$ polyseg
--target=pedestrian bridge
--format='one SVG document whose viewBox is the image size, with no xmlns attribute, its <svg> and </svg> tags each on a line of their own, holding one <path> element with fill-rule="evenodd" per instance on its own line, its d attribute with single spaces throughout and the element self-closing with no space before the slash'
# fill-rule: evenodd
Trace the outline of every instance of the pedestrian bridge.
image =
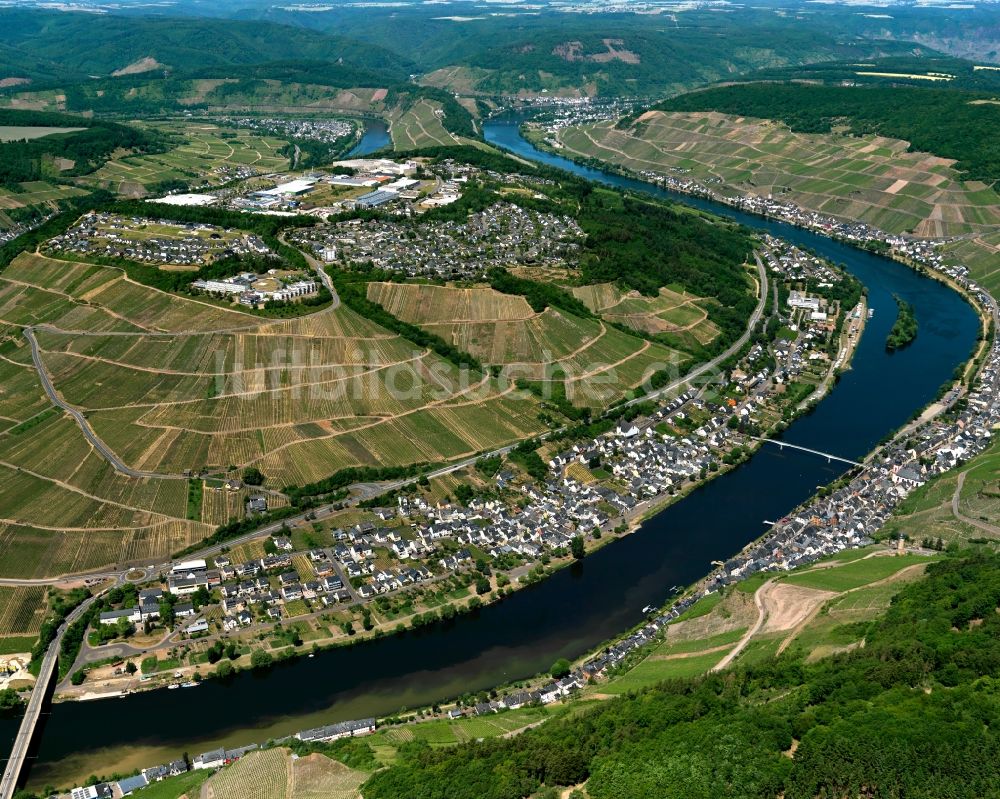
<svg viewBox="0 0 1000 799">
<path fill-rule="evenodd" d="M 788 442 L 769 438 L 752 436 L 755 440 L 776 445 L 783 449 L 787 448 L 785 447 L 827 458 L 828 462 L 836 461 L 855 466 L 863 465 L 861 463 L 826 452 L 798 445 L 792 444 Z"/>
</svg>

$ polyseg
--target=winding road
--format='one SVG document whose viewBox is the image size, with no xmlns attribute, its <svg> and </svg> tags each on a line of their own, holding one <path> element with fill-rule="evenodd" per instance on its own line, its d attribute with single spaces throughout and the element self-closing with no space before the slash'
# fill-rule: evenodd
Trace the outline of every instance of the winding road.
<svg viewBox="0 0 1000 799">
<path fill-rule="evenodd" d="M 963 514 L 960 509 L 961 495 L 964 485 L 965 480 L 970 470 L 967 470 L 959 474 L 956 487 L 951 500 L 951 508 L 953 516 L 960 521 L 990 534 L 1000 536 L 1000 527 L 981 521 L 974 519 Z"/>
<path fill-rule="evenodd" d="M 749 340 L 757 324 L 762 317 L 767 304 L 769 283 L 767 273 L 759 254 L 755 252 L 754 256 L 760 281 L 758 304 L 749 318 L 745 332 L 728 348 L 724 352 L 705 362 L 695 367 L 684 376 L 659 389 L 624 403 L 624 407 L 629 407 L 661 397 L 672 392 L 689 383 L 708 372 L 717 369 L 719 365 L 737 353 Z"/>
<path fill-rule="evenodd" d="M 103 441 L 95 432 L 82 412 L 65 402 L 55 388 L 41 358 L 40 349 L 34 333 L 34 328 L 29 326 L 23 332 L 31 347 L 32 359 L 45 393 L 53 404 L 71 415 L 81 429 L 85 437 L 99 454 L 119 472 L 133 478 L 174 479 L 187 479 L 186 475 L 143 471 L 134 469 L 125 464 Z"/>
</svg>

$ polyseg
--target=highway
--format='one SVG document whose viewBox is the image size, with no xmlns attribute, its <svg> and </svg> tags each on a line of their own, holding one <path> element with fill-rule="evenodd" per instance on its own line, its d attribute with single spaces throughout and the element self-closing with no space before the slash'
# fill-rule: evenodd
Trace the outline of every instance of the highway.
<svg viewBox="0 0 1000 799">
<path fill-rule="evenodd" d="M 56 671 L 61 644 L 67 628 L 83 615 L 97 597 L 92 597 L 72 611 L 57 632 L 56 636 L 46 651 L 34 688 L 31 693 L 29 701 L 0 782 L 0 799 L 12 799 L 39 720 L 42 716 L 49 685 Z"/>
</svg>

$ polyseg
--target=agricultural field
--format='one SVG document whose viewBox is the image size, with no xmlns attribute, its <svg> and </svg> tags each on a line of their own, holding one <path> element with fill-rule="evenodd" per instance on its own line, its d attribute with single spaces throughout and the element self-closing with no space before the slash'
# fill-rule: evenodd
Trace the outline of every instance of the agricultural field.
<svg viewBox="0 0 1000 799">
<path fill-rule="evenodd" d="M 350 768 L 321 754 L 314 754 L 299 758 L 292 763 L 289 799 L 360 799 L 360 786 L 369 775 Z"/>
<path fill-rule="evenodd" d="M 205 774 L 207 781 L 202 778 L 189 787 L 195 787 L 205 780 L 200 793 L 213 799 L 361 799 L 360 786 L 369 777 L 367 773 L 350 768 L 324 755 L 316 753 L 296 758 L 286 748 L 274 748 L 261 751 L 252 751 L 217 772 L 191 772 Z M 173 799 L 180 795 L 174 791 L 168 794 Z M 178 778 L 178 785 L 187 788 L 187 784 L 179 782 L 182 778 Z M 155 790 L 156 785 L 143 790 Z"/>
<path fill-rule="evenodd" d="M 31 181 L 18 184 L 18 190 L 0 189 L 0 215 L 5 210 L 9 210 L 41 205 L 87 194 L 84 190 L 72 186 L 50 183 L 43 181 Z"/>
<path fill-rule="evenodd" d="M 1000 536 L 1000 482 L 996 479 L 1000 465 L 1000 445 L 994 445 L 959 469 L 946 473 L 916 489 L 903 501 L 884 529 L 886 537 L 895 537 L 903 533 L 920 544 L 925 538 L 940 539 L 946 544 L 953 541 L 964 544 L 971 539 L 994 539 Z M 958 510 L 963 518 L 956 517 L 953 508 L 953 501 L 959 488 L 959 477 L 965 474 L 958 498 Z"/>
<path fill-rule="evenodd" d="M 466 717 L 455 720 L 436 720 L 387 728 L 378 732 L 369 740 L 377 753 L 386 748 L 394 749 L 400 745 L 413 741 L 423 741 L 434 747 L 444 747 L 477 739 L 501 736 L 553 717 L 559 711 L 543 707 L 528 707 L 481 716 Z"/>
<path fill-rule="evenodd" d="M 1000 223 L 1000 195 L 984 184 L 963 181 L 950 160 L 925 153 L 907 151 L 907 142 L 883 137 L 793 133 L 783 123 L 707 112 L 649 112 L 643 114 L 631 128 L 619 131 L 612 122 L 563 129 L 557 136 L 568 153 L 612 162 L 637 170 L 650 170 L 717 184 L 721 189 L 743 194 L 770 195 L 835 217 L 867 223 L 891 233 L 911 232 L 928 237 L 955 236 L 983 231 Z"/>
<path fill-rule="evenodd" d="M 538 402 L 489 376 L 476 376 L 469 384 L 452 364 L 340 306 L 292 320 L 272 320 L 173 295 L 131 282 L 119 269 L 28 253 L 20 255 L 0 276 L 0 484 L 0 577 L 42 577 L 158 558 L 197 542 L 223 523 L 243 516 L 251 489 L 217 490 L 221 481 L 252 465 L 261 469 L 270 488 L 314 482 L 346 466 L 444 462 L 465 457 L 539 434 Z M 60 399 L 86 414 L 87 424 L 121 462 L 149 476 L 125 477 L 88 443 L 74 417 L 52 406 L 43 389 L 23 330 L 34 325 L 39 358 Z M 189 507 L 187 471 L 206 476 L 197 507 Z M 608 349 L 607 357 L 635 354 L 635 345 Z M 275 493 L 267 500 L 272 510 L 288 505 L 288 499 Z"/>
<path fill-rule="evenodd" d="M 718 663 L 724 653 L 709 652 L 693 654 L 685 657 L 672 659 L 659 659 L 647 658 L 623 675 L 613 678 L 608 684 L 599 686 L 599 693 L 609 695 L 618 695 L 641 689 L 668 679 L 674 679 L 692 677 L 705 673 Z"/>
<path fill-rule="evenodd" d="M 620 397 L 642 383 L 649 373 L 681 361 L 684 356 L 667 347 L 632 336 L 600 320 L 581 318 L 551 307 L 536 314 L 522 297 L 502 294 L 490 288 L 461 288 L 414 284 L 369 283 L 368 297 L 405 321 L 419 325 L 486 363 L 505 367 L 504 374 L 509 380 L 524 379 L 538 381 L 557 379 L 564 382 L 567 395 L 575 404 L 597 406 Z"/>
<path fill-rule="evenodd" d="M 462 144 L 463 140 L 446 130 L 442 121 L 444 111 L 441 105 L 436 101 L 420 98 L 404 110 L 396 110 L 390 114 L 390 134 L 395 149 L 404 151 L 426 147 L 455 145 Z"/>
<path fill-rule="evenodd" d="M 968 235 L 945 244 L 942 249 L 945 259 L 953 264 L 966 266 L 982 285 L 995 295 L 1000 291 L 1000 232 L 991 232 L 987 231 Z"/>
<path fill-rule="evenodd" d="M 1000 520 L 1000 454 L 992 448 L 975 460 L 965 474 L 959 498 L 959 511 L 974 520 L 996 525 Z"/>
<path fill-rule="evenodd" d="M 101 187 L 130 196 L 145 196 L 147 187 L 164 181 L 179 180 L 198 185 L 219 185 L 235 178 L 252 174 L 265 174 L 287 170 L 290 164 L 289 157 L 280 153 L 288 142 L 277 138 L 258 135 L 252 131 L 224 128 L 208 123 L 143 123 L 163 132 L 174 134 L 178 139 L 178 145 L 164 154 L 129 156 L 110 161 L 82 181 L 88 185 Z"/>
<path fill-rule="evenodd" d="M 211 775 L 210 770 L 193 770 L 180 775 L 156 782 L 142 789 L 142 799 L 179 799 L 186 796 L 190 799 L 195 799 L 199 794 L 199 790 L 202 785 Z"/>
<path fill-rule="evenodd" d="M 657 336 L 664 335 L 681 343 L 693 339 L 699 345 L 707 345 L 719 335 L 719 329 L 709 318 L 705 306 L 709 301 L 684 292 L 663 287 L 657 297 L 647 297 L 634 290 L 626 292 L 612 284 L 608 283 L 573 288 L 572 293 L 592 311 L 599 314 L 608 321 L 624 325 L 645 334 Z"/>
<path fill-rule="evenodd" d="M 866 550 L 851 550 L 812 566 L 785 574 L 759 574 L 700 600 L 675 622 L 668 626 L 662 640 L 644 651 L 636 661 L 626 664 L 607 681 L 595 683 L 585 689 L 584 696 L 602 697 L 615 696 L 652 685 L 667 679 L 697 676 L 715 668 L 740 643 L 744 647 L 733 654 L 735 665 L 758 663 L 789 649 L 813 660 L 856 646 L 864 635 L 859 623 L 872 621 L 887 609 L 893 597 L 907 581 L 920 579 L 926 566 L 937 558 L 913 555 L 901 557 L 881 555 L 877 546 Z M 742 641 L 758 619 L 755 593 L 766 611 L 763 623 L 748 640 Z"/>
<path fill-rule="evenodd" d="M 216 799 L 285 799 L 290 796 L 288 790 L 291 767 L 291 763 L 288 750 L 275 748 L 263 751 L 253 751 L 242 757 L 232 765 L 219 771 L 210 778 L 203 790 Z"/>
<path fill-rule="evenodd" d="M 4 640 L 13 637 L 37 636 L 45 614 L 45 606 L 46 588 L 39 586 L 0 587 L 0 647 L 2 647 Z"/>
<path fill-rule="evenodd" d="M 785 583 L 821 590 L 841 593 L 883 580 L 911 566 L 929 562 L 929 558 L 911 555 L 900 557 L 881 557 L 861 559 L 835 568 L 815 569 L 791 575 L 784 579 Z"/>
</svg>

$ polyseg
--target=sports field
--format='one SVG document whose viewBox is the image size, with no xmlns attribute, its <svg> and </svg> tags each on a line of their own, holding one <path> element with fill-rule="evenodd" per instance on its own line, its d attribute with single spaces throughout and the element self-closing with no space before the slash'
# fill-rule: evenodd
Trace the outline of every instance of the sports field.
<svg viewBox="0 0 1000 799">
<path fill-rule="evenodd" d="M 226 478 L 251 465 L 261 468 L 272 488 L 313 482 L 347 466 L 438 462 L 467 457 L 541 432 L 537 401 L 486 375 L 463 376 L 452 364 L 340 306 L 295 319 L 275 321 L 169 294 L 129 281 L 119 269 L 22 253 L 0 276 L 0 553 L 0 576 L 34 577 L 78 571 L 161 556 L 195 542 L 226 521 L 243 515 L 247 492 L 217 491 L 210 481 L 197 508 L 189 509 L 187 471 Z M 86 415 L 87 422 L 107 447 L 130 468 L 151 474 L 142 478 L 124 477 L 86 441 L 75 419 L 53 406 L 43 390 L 23 328 L 33 326 L 43 368 L 62 400 Z M 282 496 L 271 495 L 272 509 L 288 503 Z"/>
</svg>

